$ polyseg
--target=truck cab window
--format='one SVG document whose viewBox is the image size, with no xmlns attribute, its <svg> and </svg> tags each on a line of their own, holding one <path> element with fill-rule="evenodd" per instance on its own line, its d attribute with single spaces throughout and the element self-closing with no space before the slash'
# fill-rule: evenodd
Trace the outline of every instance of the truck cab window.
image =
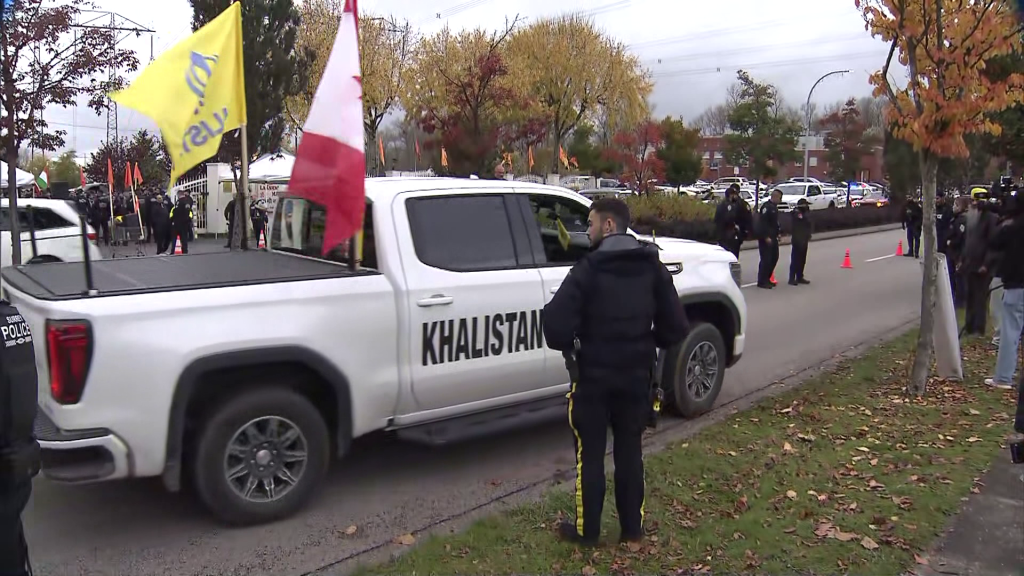
<svg viewBox="0 0 1024 576">
<path fill-rule="evenodd" d="M 481 195 L 452 195 L 432 197 L 410 198 L 406 203 L 413 242 L 418 259 L 424 264 L 440 269 L 460 272 L 509 269 L 517 267 L 518 263 L 504 198 L 497 194 Z"/>
<path fill-rule="evenodd" d="M 536 219 L 547 264 L 572 265 L 589 252 L 590 242 L 587 234 L 589 210 L 584 204 L 556 196 L 537 194 L 530 194 L 529 198 L 530 206 Z M 559 220 L 569 234 L 570 240 L 568 248 L 563 248 L 559 235 L 558 224 Z"/>
<path fill-rule="evenodd" d="M 284 252 L 290 252 L 316 258 L 325 259 L 341 263 L 348 263 L 348 248 L 347 243 L 329 252 L 326 257 L 322 255 L 323 237 L 326 224 L 326 211 L 323 206 L 302 198 L 292 197 L 281 197 L 275 210 L 271 230 L 270 244 L 272 249 Z M 372 203 L 367 200 L 362 238 L 357 235 L 357 259 L 362 267 L 377 268 L 376 248 L 373 230 Z"/>
</svg>

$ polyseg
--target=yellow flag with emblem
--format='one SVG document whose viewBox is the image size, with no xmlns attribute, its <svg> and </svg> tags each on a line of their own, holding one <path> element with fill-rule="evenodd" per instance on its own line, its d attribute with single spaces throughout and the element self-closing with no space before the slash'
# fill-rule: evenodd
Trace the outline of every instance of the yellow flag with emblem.
<svg viewBox="0 0 1024 576">
<path fill-rule="evenodd" d="M 560 219 L 556 219 L 558 234 L 558 238 L 559 242 L 563 249 L 563 250 L 567 251 L 570 245 L 571 237 L 569 233 L 562 223 Z"/>
<path fill-rule="evenodd" d="M 128 88 L 108 95 L 118 104 L 131 108 L 151 118 L 159 127 L 172 161 L 170 185 L 174 185 L 177 178 L 201 162 L 215 155 L 225 132 L 238 128 L 247 122 L 243 69 L 241 3 L 235 2 L 214 19 L 150 63 Z"/>
</svg>

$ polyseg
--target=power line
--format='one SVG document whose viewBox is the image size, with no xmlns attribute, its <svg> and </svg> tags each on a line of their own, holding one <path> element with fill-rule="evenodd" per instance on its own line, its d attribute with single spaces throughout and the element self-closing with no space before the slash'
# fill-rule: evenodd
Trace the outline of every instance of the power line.
<svg viewBox="0 0 1024 576">
<path fill-rule="evenodd" d="M 729 34 L 735 34 L 741 32 L 750 32 L 770 28 L 786 22 L 782 19 L 741 26 L 728 26 L 716 29 L 705 30 L 697 33 L 691 33 L 647 41 L 639 42 L 627 45 L 628 48 L 635 49 L 643 49 L 707 39 Z"/>
<path fill-rule="evenodd" d="M 782 44 L 776 43 L 742 47 L 730 50 L 718 50 L 686 53 L 676 56 L 666 56 L 648 59 L 644 61 L 653 64 L 664 64 L 670 62 L 693 60 L 699 60 L 716 57 L 752 53 L 762 53 L 773 50 L 788 48 L 817 47 L 831 46 L 853 42 L 867 40 L 866 36 L 859 34 L 846 37 L 837 37 L 826 39 L 818 39 L 804 40 Z"/>
<path fill-rule="evenodd" d="M 728 64 L 705 68 L 682 69 L 663 72 L 657 72 L 653 74 L 654 79 L 705 75 L 722 73 L 723 69 L 730 72 L 737 70 L 755 70 L 773 68 L 783 68 L 818 63 L 833 62 L 838 63 L 848 60 L 875 58 L 880 60 L 884 60 L 884 55 L 878 51 L 850 53 L 837 54 L 817 57 L 744 64 Z"/>
</svg>

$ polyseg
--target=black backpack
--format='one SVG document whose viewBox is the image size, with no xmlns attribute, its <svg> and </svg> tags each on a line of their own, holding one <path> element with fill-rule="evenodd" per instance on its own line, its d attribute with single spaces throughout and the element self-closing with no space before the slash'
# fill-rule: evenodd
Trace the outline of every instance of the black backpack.
<svg viewBox="0 0 1024 576">
<path fill-rule="evenodd" d="M 33 477 L 39 472 L 40 464 L 39 446 L 34 435 L 34 423 L 37 410 L 38 387 L 33 338 L 28 325 L 16 307 L 5 300 L 0 300 L 0 483 Z"/>
</svg>

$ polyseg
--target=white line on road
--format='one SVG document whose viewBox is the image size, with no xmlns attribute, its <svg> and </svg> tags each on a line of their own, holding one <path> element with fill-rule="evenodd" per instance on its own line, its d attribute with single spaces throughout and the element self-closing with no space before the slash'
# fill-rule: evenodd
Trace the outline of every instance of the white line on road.
<svg viewBox="0 0 1024 576">
<path fill-rule="evenodd" d="M 754 282 L 752 283 L 750 283 L 742 285 L 741 284 L 741 288 L 746 288 L 754 286 L 758 283 Z"/>
<path fill-rule="evenodd" d="M 867 262 L 873 262 L 885 259 L 894 257 L 895 255 L 896 254 L 892 254 L 884 256 L 883 256 L 866 260 L 864 261 Z"/>
</svg>

